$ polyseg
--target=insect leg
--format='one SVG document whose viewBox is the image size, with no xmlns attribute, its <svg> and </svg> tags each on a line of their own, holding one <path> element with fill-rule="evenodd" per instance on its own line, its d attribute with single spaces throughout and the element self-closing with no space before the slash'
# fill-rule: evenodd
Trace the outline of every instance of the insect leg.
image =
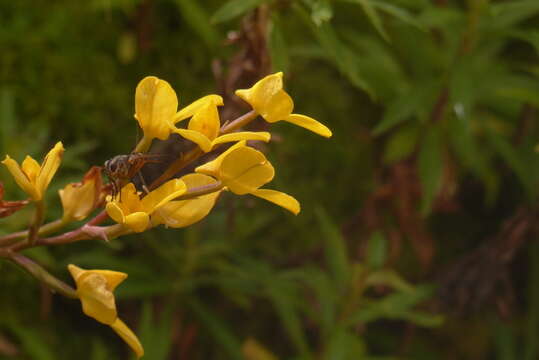
<svg viewBox="0 0 539 360">
<path fill-rule="evenodd" d="M 142 187 L 146 194 L 149 194 L 149 190 L 145 181 L 143 177 L 141 172 L 140 171 L 136 174 L 138 175 L 142 185 Z"/>
</svg>

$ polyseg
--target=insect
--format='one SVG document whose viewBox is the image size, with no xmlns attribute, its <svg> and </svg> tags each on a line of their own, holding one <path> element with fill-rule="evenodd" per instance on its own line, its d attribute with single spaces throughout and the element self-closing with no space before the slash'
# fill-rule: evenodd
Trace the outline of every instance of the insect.
<svg viewBox="0 0 539 360">
<path fill-rule="evenodd" d="M 109 160 L 104 163 L 104 170 L 112 185 L 112 195 L 113 199 L 120 192 L 121 188 L 131 180 L 135 175 L 139 176 L 142 184 L 145 191 L 148 192 L 144 179 L 140 171 L 146 163 L 156 163 L 160 162 L 159 158 L 163 155 L 156 154 L 134 153 L 123 155 L 118 155 Z"/>
</svg>

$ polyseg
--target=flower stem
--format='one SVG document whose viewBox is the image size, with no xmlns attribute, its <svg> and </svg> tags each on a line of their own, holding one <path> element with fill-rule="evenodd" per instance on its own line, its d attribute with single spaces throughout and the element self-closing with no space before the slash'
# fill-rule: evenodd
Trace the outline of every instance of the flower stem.
<svg viewBox="0 0 539 360">
<path fill-rule="evenodd" d="M 222 190 L 224 186 L 222 182 L 221 181 L 217 181 L 217 182 L 210 184 L 192 188 L 187 191 L 187 192 L 176 198 L 173 200 L 185 200 L 194 198 L 215 192 Z"/>
<path fill-rule="evenodd" d="M 41 226 L 38 231 L 38 235 L 41 236 L 49 234 L 55 232 L 59 230 L 67 224 L 63 219 L 59 219 L 48 223 Z M 29 230 L 24 230 L 26 231 L 21 231 L 13 233 L 0 237 L 0 246 L 8 245 L 14 241 L 28 237 Z"/>
<path fill-rule="evenodd" d="M 140 153 L 144 153 L 148 151 L 152 143 L 152 139 L 145 136 L 143 136 L 143 137 L 139 142 L 133 151 L 133 153 L 139 152 Z"/>
<path fill-rule="evenodd" d="M 76 291 L 70 286 L 55 277 L 48 272 L 41 266 L 30 259 L 21 254 L 13 253 L 7 258 L 9 259 L 21 267 L 38 280 L 42 282 L 48 286 L 53 292 L 57 292 L 69 298 L 78 298 Z"/>
<path fill-rule="evenodd" d="M 44 200 L 42 199 L 35 202 L 35 211 L 33 219 L 29 229 L 28 234 L 29 243 L 32 244 L 37 240 L 38 234 L 39 229 L 43 222 L 45 213 L 45 209 Z"/>
<path fill-rule="evenodd" d="M 163 174 L 150 184 L 149 189 L 152 190 L 171 178 L 186 166 L 200 157 L 204 153 L 198 146 L 193 149 L 170 164 Z M 253 109 L 251 111 L 229 122 L 226 122 L 220 129 L 220 134 L 226 134 L 238 129 L 246 125 L 255 119 L 258 115 Z"/>
<path fill-rule="evenodd" d="M 254 111 L 256 110 L 251 110 L 251 111 L 241 116 L 230 122 L 226 123 L 222 126 L 220 130 L 220 134 L 226 134 L 243 127 L 255 119 L 258 115 L 259 114 Z"/>
</svg>

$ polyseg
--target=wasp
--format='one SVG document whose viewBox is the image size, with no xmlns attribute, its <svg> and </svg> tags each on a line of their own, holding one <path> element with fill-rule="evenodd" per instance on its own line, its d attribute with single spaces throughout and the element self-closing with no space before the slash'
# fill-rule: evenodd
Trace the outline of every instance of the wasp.
<svg viewBox="0 0 539 360">
<path fill-rule="evenodd" d="M 134 153 L 123 155 L 118 155 L 109 160 L 104 163 L 104 170 L 112 186 L 112 195 L 113 199 L 120 192 L 121 188 L 129 182 L 134 176 L 138 175 L 145 190 L 148 194 L 148 190 L 140 171 L 146 163 L 156 163 L 161 162 L 159 158 L 163 155 L 156 154 Z"/>
</svg>

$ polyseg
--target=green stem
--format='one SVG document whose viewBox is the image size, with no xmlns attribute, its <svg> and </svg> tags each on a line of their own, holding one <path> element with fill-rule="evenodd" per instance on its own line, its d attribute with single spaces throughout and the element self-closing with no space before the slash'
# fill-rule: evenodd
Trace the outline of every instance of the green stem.
<svg viewBox="0 0 539 360">
<path fill-rule="evenodd" d="M 152 139 L 145 136 L 139 141 L 139 142 L 133 151 L 133 153 L 144 153 L 148 151 L 152 143 Z"/>
<path fill-rule="evenodd" d="M 34 244 L 38 236 L 38 232 L 43 222 L 45 214 L 45 207 L 44 200 L 42 199 L 35 202 L 35 211 L 33 219 L 29 229 L 28 235 L 29 243 Z"/>
<path fill-rule="evenodd" d="M 7 257 L 16 264 L 21 267 L 38 280 L 42 282 L 48 286 L 53 292 L 57 292 L 69 298 L 75 299 L 79 297 L 78 296 L 75 289 L 53 276 L 42 267 L 30 259 L 20 254 L 14 253 Z"/>
<path fill-rule="evenodd" d="M 56 232 L 62 228 L 67 224 L 63 219 L 59 219 L 46 224 L 45 224 L 40 227 L 37 234 L 41 237 L 48 234 Z M 0 237 L 0 246 L 6 246 L 17 240 L 23 239 L 28 237 L 29 230 L 24 230 L 26 231 L 21 231 L 13 233 Z"/>
</svg>

